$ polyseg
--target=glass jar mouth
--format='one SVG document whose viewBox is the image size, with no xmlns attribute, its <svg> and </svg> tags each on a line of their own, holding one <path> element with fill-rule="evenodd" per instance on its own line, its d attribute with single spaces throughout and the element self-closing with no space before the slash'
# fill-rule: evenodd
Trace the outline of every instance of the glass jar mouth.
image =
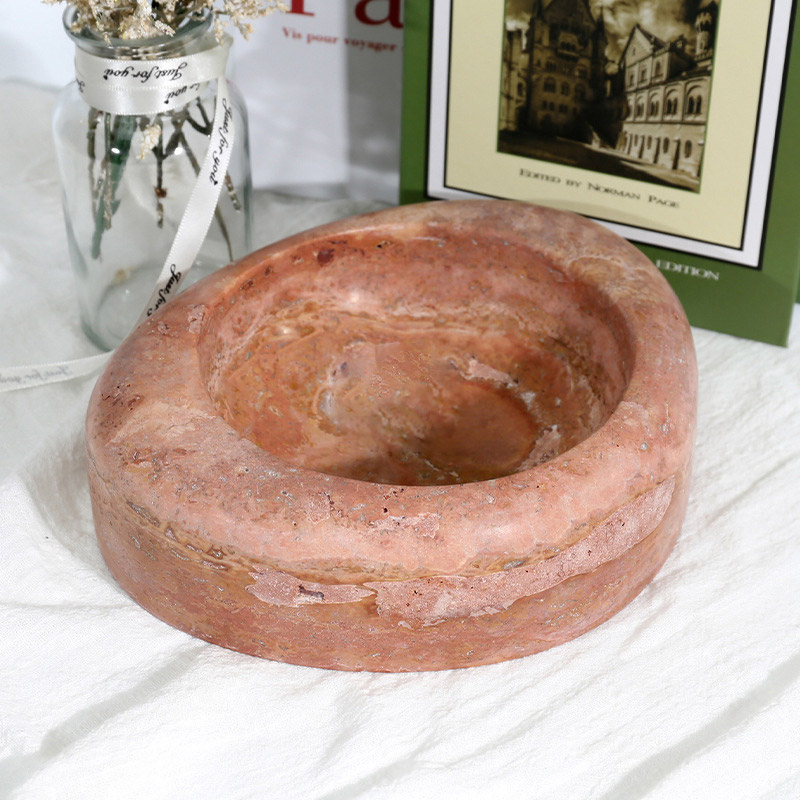
<svg viewBox="0 0 800 800">
<path fill-rule="evenodd" d="M 174 34 L 135 39 L 127 39 L 111 36 L 106 37 L 87 26 L 78 30 L 74 29 L 78 9 L 68 6 L 62 17 L 62 23 L 67 34 L 77 47 L 97 55 L 116 58 L 154 57 L 165 54 L 176 47 L 176 42 L 180 40 L 181 46 L 199 39 L 209 31 L 213 17 L 212 10 L 205 8 L 182 22 Z"/>
</svg>

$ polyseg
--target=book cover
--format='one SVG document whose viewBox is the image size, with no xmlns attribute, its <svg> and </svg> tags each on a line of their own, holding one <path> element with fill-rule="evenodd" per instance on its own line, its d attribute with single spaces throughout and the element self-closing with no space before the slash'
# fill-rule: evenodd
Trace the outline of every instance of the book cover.
<svg viewBox="0 0 800 800">
<path fill-rule="evenodd" d="M 330 197 L 349 197 L 397 202 L 403 30 L 401 0 L 287 0 L 287 11 L 257 21 L 248 40 L 238 37 L 232 52 L 232 78 L 246 97 L 250 118 L 254 186 L 303 195 Z"/>
<path fill-rule="evenodd" d="M 565 208 L 593 218 L 629 239 L 647 254 L 675 288 L 693 324 L 777 344 L 786 344 L 800 268 L 800 165 L 796 153 L 800 124 L 800 53 L 793 1 L 781 0 L 555 0 L 406 0 L 406 25 L 401 193 L 403 203 L 428 198 L 503 197 Z"/>
</svg>

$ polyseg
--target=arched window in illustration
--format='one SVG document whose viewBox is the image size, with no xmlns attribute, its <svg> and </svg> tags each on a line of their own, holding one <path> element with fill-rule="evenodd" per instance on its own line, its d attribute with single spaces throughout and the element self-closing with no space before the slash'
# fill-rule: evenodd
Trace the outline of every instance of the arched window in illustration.
<svg viewBox="0 0 800 800">
<path fill-rule="evenodd" d="M 686 140 L 684 147 L 684 158 L 690 158 L 692 151 L 692 143 L 690 140 Z"/>
<path fill-rule="evenodd" d="M 695 92 L 689 96 L 687 107 L 687 113 L 696 115 L 701 113 L 702 107 L 702 97 L 699 93 Z"/>
<path fill-rule="evenodd" d="M 639 100 L 637 104 L 636 109 L 636 117 L 640 117 L 644 116 L 644 105 L 643 101 Z"/>
<path fill-rule="evenodd" d="M 548 61 L 546 67 L 547 71 L 555 71 L 556 69 L 556 65 L 554 61 Z"/>
<path fill-rule="evenodd" d="M 649 112 L 650 116 L 659 116 L 660 106 L 659 101 L 654 99 L 650 101 Z"/>
<path fill-rule="evenodd" d="M 654 70 L 654 77 L 659 79 L 662 75 L 662 62 L 658 61 L 655 65 Z"/>
<path fill-rule="evenodd" d="M 563 82 L 562 81 L 561 88 L 561 94 L 565 96 L 569 96 L 571 92 L 569 83 Z"/>
<path fill-rule="evenodd" d="M 647 138 L 647 147 L 648 149 L 652 147 L 652 136 L 648 135 Z"/>
<path fill-rule="evenodd" d="M 556 84 L 554 79 L 549 78 L 544 81 L 544 91 L 549 92 L 555 92 L 556 88 Z"/>
<path fill-rule="evenodd" d="M 578 84 L 575 88 L 575 96 L 576 100 L 580 101 L 584 101 L 586 97 L 586 93 L 584 85 Z"/>
<path fill-rule="evenodd" d="M 663 150 L 666 154 L 669 150 L 669 146 L 670 142 L 668 137 L 664 137 L 662 142 Z"/>
</svg>

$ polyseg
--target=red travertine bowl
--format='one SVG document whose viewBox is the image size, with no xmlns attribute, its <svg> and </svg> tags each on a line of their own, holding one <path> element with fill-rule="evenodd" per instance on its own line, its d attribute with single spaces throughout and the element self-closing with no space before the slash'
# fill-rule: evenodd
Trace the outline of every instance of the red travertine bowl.
<svg viewBox="0 0 800 800">
<path fill-rule="evenodd" d="M 466 201 L 397 208 L 327 225 L 264 248 L 198 283 L 141 325 L 116 352 L 94 389 L 87 421 L 90 486 L 99 546 L 114 576 L 134 599 L 157 617 L 193 635 L 242 652 L 298 664 L 349 670 L 400 671 L 464 667 L 524 656 L 570 640 L 613 616 L 653 578 L 674 545 L 685 512 L 696 412 L 696 365 L 691 333 L 679 302 L 661 275 L 636 248 L 597 224 L 568 213 L 505 201 Z"/>
</svg>

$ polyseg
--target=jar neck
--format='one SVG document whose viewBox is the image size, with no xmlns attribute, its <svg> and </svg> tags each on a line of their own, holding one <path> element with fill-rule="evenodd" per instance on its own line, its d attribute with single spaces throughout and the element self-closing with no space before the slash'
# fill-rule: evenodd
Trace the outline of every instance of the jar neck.
<svg viewBox="0 0 800 800">
<path fill-rule="evenodd" d="M 174 34 L 142 39 L 124 39 L 112 37 L 106 38 L 86 26 L 78 31 L 74 30 L 75 8 L 68 8 L 63 15 L 63 22 L 66 32 L 78 48 L 97 57 L 112 59 L 139 60 L 147 60 L 162 59 L 200 52 L 216 45 L 216 38 L 211 31 L 212 13 L 206 8 L 202 14 L 183 23 Z"/>
</svg>

